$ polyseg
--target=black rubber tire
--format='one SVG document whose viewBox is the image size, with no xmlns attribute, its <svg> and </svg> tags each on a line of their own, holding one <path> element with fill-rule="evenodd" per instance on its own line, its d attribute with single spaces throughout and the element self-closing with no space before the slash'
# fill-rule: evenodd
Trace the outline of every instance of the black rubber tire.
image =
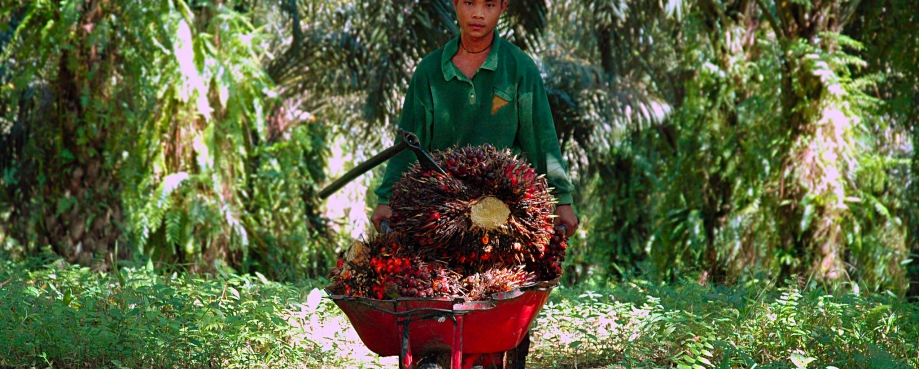
<svg viewBox="0 0 919 369">
<path fill-rule="evenodd" d="M 415 365 L 415 369 L 447 369 L 439 363 L 439 357 L 436 355 L 429 355 L 419 360 L 419 362 Z"/>
</svg>

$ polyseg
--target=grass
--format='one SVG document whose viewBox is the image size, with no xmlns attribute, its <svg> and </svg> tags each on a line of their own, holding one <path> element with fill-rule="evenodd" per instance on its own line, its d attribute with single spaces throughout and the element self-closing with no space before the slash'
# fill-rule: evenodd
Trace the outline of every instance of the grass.
<svg viewBox="0 0 919 369">
<path fill-rule="evenodd" d="M 256 276 L 226 274 L 212 277 L 161 273 L 143 268 L 125 268 L 116 273 L 100 273 L 73 266 L 50 265 L 30 269 L 8 262 L 0 262 L 0 367 L 45 368 L 397 368 L 395 358 L 378 358 L 363 346 L 340 311 L 320 290 L 323 280 L 284 285 Z M 919 366 L 919 307 L 890 294 L 830 294 L 791 287 L 778 288 L 764 282 L 730 288 L 687 283 L 660 285 L 638 280 L 590 288 L 556 288 L 535 325 L 530 368 L 913 368 Z"/>
</svg>

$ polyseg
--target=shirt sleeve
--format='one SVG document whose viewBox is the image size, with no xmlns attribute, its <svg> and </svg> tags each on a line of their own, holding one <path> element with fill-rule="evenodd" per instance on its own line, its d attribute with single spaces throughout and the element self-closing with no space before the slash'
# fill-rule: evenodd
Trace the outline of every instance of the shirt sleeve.
<svg viewBox="0 0 919 369">
<path fill-rule="evenodd" d="M 398 125 L 401 129 L 415 134 L 418 138 L 422 147 L 428 149 L 430 141 L 429 122 L 433 119 L 433 114 L 418 97 L 426 91 L 430 91 L 429 83 L 425 74 L 416 72 L 413 76 L 403 103 L 402 115 Z M 394 183 L 398 182 L 404 174 L 417 160 L 413 152 L 408 149 L 389 159 L 381 185 L 374 192 L 378 197 L 378 204 L 389 204 L 392 195 Z M 396 143 L 402 142 L 401 137 L 397 137 Z"/>
<path fill-rule="evenodd" d="M 569 204 L 573 202 L 573 186 L 567 174 L 567 169 L 562 156 L 546 91 L 541 77 L 537 69 L 529 78 L 525 77 L 518 93 L 520 97 L 519 102 L 520 126 L 517 139 L 527 158 L 540 174 L 545 174 L 549 185 L 559 205 Z"/>
</svg>

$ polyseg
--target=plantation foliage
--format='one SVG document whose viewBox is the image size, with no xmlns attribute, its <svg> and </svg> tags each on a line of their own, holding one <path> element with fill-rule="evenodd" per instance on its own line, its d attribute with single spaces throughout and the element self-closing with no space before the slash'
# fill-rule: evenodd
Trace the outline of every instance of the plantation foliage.
<svg viewBox="0 0 919 369">
<path fill-rule="evenodd" d="M 163 273 L 142 267 L 99 273 L 82 266 L 24 265 L 0 261 L 0 312 L 0 366 L 19 367 L 85 368 L 90 367 L 138 368 L 255 368 L 274 367 L 316 369 L 397 367 L 398 356 L 382 358 L 364 349 L 345 314 L 316 287 L 318 280 L 283 283 L 269 281 L 262 275 Z M 663 285 L 637 279 L 606 286 L 559 287 L 553 291 L 535 324 L 527 367 L 537 369 L 645 367 L 650 368 L 845 368 L 904 369 L 919 366 L 919 305 L 889 294 L 827 293 L 818 289 L 803 291 L 792 280 L 783 287 L 764 281 L 754 281 L 729 287 L 721 285 L 701 286 L 691 279 Z"/>
<path fill-rule="evenodd" d="M 919 272 L 909 257 L 919 249 L 919 188 L 914 179 L 919 159 L 914 148 L 919 142 L 919 3 L 909 0 L 667 0 L 529 1 L 511 0 L 498 32 L 532 55 L 543 72 L 557 128 L 574 179 L 579 183 L 578 207 L 583 230 L 570 247 L 565 276 L 574 283 L 592 274 L 605 277 L 641 274 L 666 280 L 688 277 L 719 282 L 798 276 L 807 282 L 839 286 L 853 280 L 865 288 L 906 294 Z M 324 274 L 344 240 L 331 230 L 316 193 L 327 182 L 329 143 L 342 136 L 359 158 L 377 153 L 391 141 L 405 90 L 416 62 L 457 33 L 450 0 L 337 1 L 323 0 L 274 1 L 189 0 L 139 1 L 93 0 L 0 0 L 0 240 L 7 255 L 18 258 L 48 250 L 72 262 L 107 270 L 118 260 L 135 260 L 205 272 L 229 268 L 282 279 Z"/>
</svg>

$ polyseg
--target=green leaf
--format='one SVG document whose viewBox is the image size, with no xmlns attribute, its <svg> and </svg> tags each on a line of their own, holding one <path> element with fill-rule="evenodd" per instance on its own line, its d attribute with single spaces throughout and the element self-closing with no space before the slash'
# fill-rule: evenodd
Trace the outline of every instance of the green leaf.
<svg viewBox="0 0 919 369">
<path fill-rule="evenodd" d="M 270 284 L 270 281 L 261 273 L 257 271 L 255 273 L 256 277 L 260 280 L 262 284 Z"/>
<path fill-rule="evenodd" d="M 810 357 L 808 357 L 798 353 L 792 353 L 790 357 L 791 360 L 797 369 L 805 369 L 809 363 L 814 361 L 817 359 Z"/>
<path fill-rule="evenodd" d="M 671 325 L 660 332 L 661 336 L 666 337 L 668 336 L 676 330 L 676 326 L 672 325 Z"/>
<path fill-rule="evenodd" d="M 184 19 L 189 25 L 195 24 L 194 21 L 194 16 L 191 10 L 188 6 L 185 0 L 172 0 L 173 3 L 178 10 L 181 15 Z"/>
<path fill-rule="evenodd" d="M 67 149 L 62 149 L 59 155 L 60 158 L 63 162 L 63 164 L 67 164 L 76 159 L 74 155 Z"/>
</svg>

